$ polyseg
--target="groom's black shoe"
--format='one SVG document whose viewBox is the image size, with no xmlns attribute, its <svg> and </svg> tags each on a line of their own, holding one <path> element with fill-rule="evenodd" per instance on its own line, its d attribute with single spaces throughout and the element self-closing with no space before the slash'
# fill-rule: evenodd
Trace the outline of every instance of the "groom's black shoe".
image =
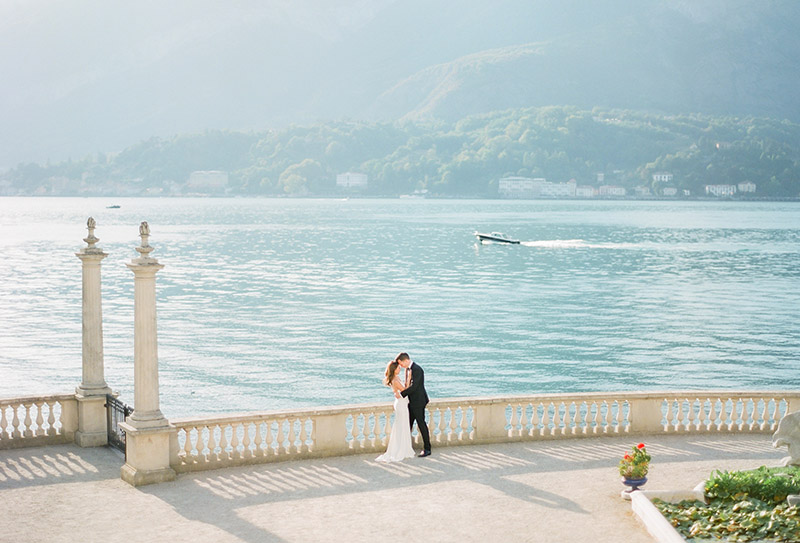
<svg viewBox="0 0 800 543">
<path fill-rule="evenodd" d="M 431 455 L 431 451 L 429 450 L 423 450 L 416 456 L 421 457 L 426 457 Z"/>
</svg>

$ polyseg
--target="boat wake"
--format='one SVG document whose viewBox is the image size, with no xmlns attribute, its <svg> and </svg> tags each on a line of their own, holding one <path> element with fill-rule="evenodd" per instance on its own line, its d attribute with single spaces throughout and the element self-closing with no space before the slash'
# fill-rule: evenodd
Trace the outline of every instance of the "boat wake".
<svg viewBox="0 0 800 543">
<path fill-rule="evenodd" d="M 633 244 L 607 243 L 590 243 L 580 239 L 573 239 L 569 240 L 549 240 L 527 241 L 521 242 L 521 245 L 529 247 L 563 249 L 578 248 L 615 249 L 630 248 Z"/>
</svg>

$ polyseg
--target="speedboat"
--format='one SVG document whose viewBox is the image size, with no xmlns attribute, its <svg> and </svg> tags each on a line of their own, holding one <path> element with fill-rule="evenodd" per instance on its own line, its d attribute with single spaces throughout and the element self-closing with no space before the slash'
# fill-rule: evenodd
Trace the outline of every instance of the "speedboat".
<svg viewBox="0 0 800 543">
<path fill-rule="evenodd" d="M 484 233 L 480 233 L 476 231 L 475 235 L 480 242 L 490 242 L 501 243 L 516 244 L 520 244 L 520 240 L 510 238 L 504 234 L 499 232 L 492 232 L 489 234 Z"/>
</svg>

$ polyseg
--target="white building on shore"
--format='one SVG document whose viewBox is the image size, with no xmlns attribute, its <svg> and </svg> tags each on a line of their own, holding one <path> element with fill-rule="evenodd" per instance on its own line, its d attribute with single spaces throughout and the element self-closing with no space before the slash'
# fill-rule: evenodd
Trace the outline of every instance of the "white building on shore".
<svg viewBox="0 0 800 543">
<path fill-rule="evenodd" d="M 508 177 L 500 179 L 498 183 L 498 192 L 501 197 L 514 198 L 550 198 L 573 197 L 576 195 L 576 183 L 574 179 L 566 183 L 555 183 L 549 182 L 544 178 Z"/>
<path fill-rule="evenodd" d="M 654 182 L 667 183 L 671 183 L 674 178 L 674 174 L 667 172 L 657 172 L 651 175 Z"/>
<path fill-rule="evenodd" d="M 729 197 L 735 195 L 737 191 L 736 185 L 719 184 L 717 185 L 705 185 L 705 191 L 706 195 L 710 195 L 718 197 Z"/>
<path fill-rule="evenodd" d="M 597 192 L 598 196 L 605 197 L 621 197 L 625 196 L 627 192 L 625 188 L 620 186 L 610 185 L 605 185 L 598 188 Z"/>
<path fill-rule="evenodd" d="M 755 183 L 748 181 L 737 184 L 737 188 L 738 192 L 745 193 L 755 193 L 757 187 Z"/>
</svg>

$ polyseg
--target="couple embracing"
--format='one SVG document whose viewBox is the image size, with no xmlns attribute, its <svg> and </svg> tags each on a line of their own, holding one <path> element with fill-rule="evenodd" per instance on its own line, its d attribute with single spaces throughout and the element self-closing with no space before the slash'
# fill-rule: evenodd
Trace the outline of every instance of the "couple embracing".
<svg viewBox="0 0 800 543">
<path fill-rule="evenodd" d="M 424 450 L 417 456 L 424 457 L 431 455 L 431 448 L 429 432 L 425 419 L 425 407 L 430 402 L 424 386 L 424 374 L 423 369 L 412 361 L 407 353 L 403 352 L 387 365 L 383 383 L 392 388 L 395 396 L 394 407 L 395 419 L 392 428 L 386 453 L 375 459 L 380 462 L 397 462 L 416 455 L 412 447 L 411 430 L 415 421 L 423 441 Z"/>
</svg>

